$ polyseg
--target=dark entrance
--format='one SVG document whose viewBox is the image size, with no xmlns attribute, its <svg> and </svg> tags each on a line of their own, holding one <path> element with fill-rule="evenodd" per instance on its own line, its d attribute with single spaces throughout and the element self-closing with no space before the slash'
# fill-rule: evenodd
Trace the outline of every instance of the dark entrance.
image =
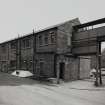
<svg viewBox="0 0 105 105">
<path fill-rule="evenodd" d="M 44 62 L 40 62 L 40 76 L 44 74 Z"/>
<path fill-rule="evenodd" d="M 62 79 L 64 79 L 64 75 L 65 67 L 65 63 L 61 62 L 59 65 L 60 70 L 59 77 Z"/>
</svg>

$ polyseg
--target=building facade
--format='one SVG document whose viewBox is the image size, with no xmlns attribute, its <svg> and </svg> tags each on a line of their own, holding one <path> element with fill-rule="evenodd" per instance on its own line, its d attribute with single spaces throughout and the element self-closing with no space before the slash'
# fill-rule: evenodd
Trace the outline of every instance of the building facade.
<svg viewBox="0 0 105 105">
<path fill-rule="evenodd" d="M 75 25 L 81 24 L 80 23 L 78 19 L 74 19 L 64 23 L 54 26 L 50 28 L 46 29 L 36 32 L 31 33 L 31 34 L 20 37 L 16 39 L 5 42 L 0 44 L 0 71 L 5 72 L 11 73 L 13 71 L 18 69 L 19 70 L 28 70 L 34 73 L 35 77 L 43 76 L 50 77 L 60 78 L 67 81 L 70 80 L 76 80 L 80 78 L 80 58 L 77 57 L 72 55 L 71 48 L 72 50 L 72 45 L 71 41 L 72 39 L 72 35 L 73 29 L 71 28 Z"/>
</svg>

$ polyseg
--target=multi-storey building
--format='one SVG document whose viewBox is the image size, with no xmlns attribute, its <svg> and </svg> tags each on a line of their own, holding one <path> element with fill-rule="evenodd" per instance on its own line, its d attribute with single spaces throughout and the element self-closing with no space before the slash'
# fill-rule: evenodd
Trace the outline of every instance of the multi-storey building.
<svg viewBox="0 0 105 105">
<path fill-rule="evenodd" d="M 23 70 L 28 70 L 35 74 L 35 77 L 43 76 L 52 77 L 57 77 L 61 78 L 65 80 L 74 80 L 79 78 L 80 73 L 79 69 L 80 63 L 80 59 L 77 57 L 72 55 L 71 50 L 72 46 L 71 42 L 72 36 L 72 30 L 73 32 L 72 26 L 80 24 L 79 20 L 77 18 L 72 20 L 71 20 L 55 26 L 36 32 L 32 32 L 31 34 L 20 37 L 16 39 L 5 42 L 0 44 L 0 71 L 6 72 L 10 72 L 16 70 L 16 69 Z"/>
</svg>

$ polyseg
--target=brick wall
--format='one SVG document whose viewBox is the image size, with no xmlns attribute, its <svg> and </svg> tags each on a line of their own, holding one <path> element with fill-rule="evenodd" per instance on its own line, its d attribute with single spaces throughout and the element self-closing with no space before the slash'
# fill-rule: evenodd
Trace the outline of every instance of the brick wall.
<svg viewBox="0 0 105 105">
<path fill-rule="evenodd" d="M 72 30 L 73 32 L 72 27 L 73 26 L 81 23 L 79 21 L 78 19 L 74 19 L 74 20 L 69 21 L 62 24 L 63 25 L 58 26 L 57 35 L 57 53 L 60 53 L 71 52 L 71 45 L 72 47 L 71 43 L 72 32 Z"/>
<path fill-rule="evenodd" d="M 37 33 L 36 36 L 36 44 L 37 52 L 55 52 L 56 50 L 56 37 L 57 33 L 56 32 L 56 28 L 52 29 L 51 29 Z M 53 32 L 54 33 L 55 41 L 54 43 L 51 43 L 51 36 L 50 32 Z M 46 45 L 45 40 L 46 36 L 48 38 L 48 42 Z M 40 44 L 39 40 L 39 36 L 40 38 L 41 36 L 42 44 Z"/>
<path fill-rule="evenodd" d="M 63 63 L 65 64 L 64 71 L 64 79 L 65 81 L 76 80 L 78 79 L 78 74 L 79 76 L 78 72 L 79 68 L 78 69 L 79 65 L 79 59 L 77 58 L 71 57 L 67 57 L 62 55 L 61 57 L 61 55 L 57 57 L 57 62 L 56 69 L 58 73 L 58 70 L 60 75 L 60 63 L 64 62 Z"/>
<path fill-rule="evenodd" d="M 45 75 L 49 77 L 53 77 L 54 75 L 54 54 L 47 54 L 41 53 L 43 54 L 37 54 L 36 57 L 37 60 L 36 65 L 36 69 L 35 74 L 40 75 L 41 72 L 43 76 L 44 75 Z M 41 69 L 40 63 L 43 62 L 43 68 Z M 42 71 L 42 69 L 43 69 L 43 70 Z"/>
</svg>

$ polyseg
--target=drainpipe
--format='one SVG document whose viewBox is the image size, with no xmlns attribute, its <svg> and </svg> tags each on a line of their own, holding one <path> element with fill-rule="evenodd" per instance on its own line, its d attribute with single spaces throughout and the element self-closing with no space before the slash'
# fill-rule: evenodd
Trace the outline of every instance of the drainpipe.
<svg viewBox="0 0 105 105">
<path fill-rule="evenodd" d="M 59 77 L 60 72 L 59 68 L 59 64 L 57 64 L 57 84 L 60 84 L 60 75 Z"/>
<path fill-rule="evenodd" d="M 8 61 L 7 69 L 7 73 L 9 70 L 9 42 L 8 44 L 8 60 L 7 63 Z"/>
<path fill-rule="evenodd" d="M 35 73 L 36 67 L 36 35 L 33 29 L 33 73 Z"/>
<path fill-rule="evenodd" d="M 54 77 L 57 77 L 56 68 L 57 58 L 57 54 L 54 54 Z"/>
<path fill-rule="evenodd" d="M 54 57 L 54 76 L 55 76 L 57 80 L 57 84 L 61 83 L 60 82 L 59 73 L 60 75 L 59 64 L 57 62 L 57 54 L 55 52 Z"/>
<path fill-rule="evenodd" d="M 21 39 L 19 39 L 19 34 L 18 37 L 16 40 L 17 40 L 16 43 L 16 69 L 21 69 Z"/>
</svg>

